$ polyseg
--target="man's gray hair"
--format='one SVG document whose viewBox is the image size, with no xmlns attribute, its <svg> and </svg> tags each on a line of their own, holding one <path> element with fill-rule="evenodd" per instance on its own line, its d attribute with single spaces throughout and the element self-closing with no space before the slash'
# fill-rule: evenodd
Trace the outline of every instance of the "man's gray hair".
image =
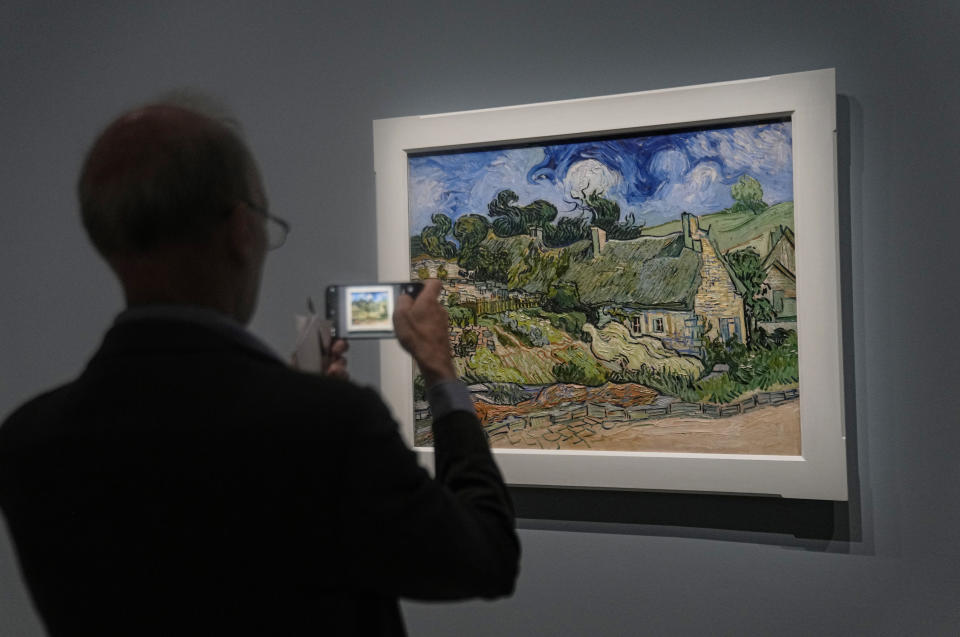
<svg viewBox="0 0 960 637">
<path fill-rule="evenodd" d="M 253 176 L 256 172 L 254 161 L 242 138 L 237 120 L 218 100 L 195 91 L 177 90 L 121 116 L 107 127 L 94 143 L 85 160 L 78 184 L 78 191 L 83 222 L 89 236 L 100 253 L 106 257 L 144 253 L 161 246 L 205 239 L 239 202 L 250 202 Z"/>
</svg>

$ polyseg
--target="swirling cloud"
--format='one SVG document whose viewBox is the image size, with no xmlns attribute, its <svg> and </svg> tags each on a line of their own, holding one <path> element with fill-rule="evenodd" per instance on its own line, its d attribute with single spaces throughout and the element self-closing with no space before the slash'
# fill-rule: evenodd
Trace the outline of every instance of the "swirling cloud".
<svg viewBox="0 0 960 637">
<path fill-rule="evenodd" d="M 410 211 L 412 231 L 418 232 L 435 212 L 442 212 L 454 219 L 468 213 L 485 213 L 490 200 L 505 188 L 517 193 L 521 206 L 539 198 L 555 204 L 562 213 L 574 211 L 572 194 L 585 188 L 602 191 L 619 203 L 624 213 L 632 212 L 651 225 L 677 217 L 683 211 L 703 214 L 731 206 L 730 186 L 746 173 L 761 182 L 767 203 L 792 200 L 792 138 L 790 122 L 772 123 L 541 146 L 432 155 L 410 158 Z"/>
</svg>

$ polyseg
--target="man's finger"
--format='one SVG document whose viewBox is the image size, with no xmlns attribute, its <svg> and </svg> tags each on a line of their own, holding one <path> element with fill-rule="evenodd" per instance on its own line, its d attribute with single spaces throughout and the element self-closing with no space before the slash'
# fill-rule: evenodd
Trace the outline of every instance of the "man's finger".
<svg viewBox="0 0 960 637">
<path fill-rule="evenodd" d="M 438 279 L 429 279 L 425 281 L 423 289 L 417 297 L 417 300 L 423 299 L 436 300 L 440 295 L 442 288 L 442 282 Z"/>
<path fill-rule="evenodd" d="M 409 318 L 408 316 L 412 302 L 413 302 L 409 295 L 403 294 L 397 301 L 393 315 L 393 321 L 394 329 L 398 336 L 404 333 L 409 323 Z"/>
<path fill-rule="evenodd" d="M 349 344 L 346 340 L 341 338 L 336 338 L 333 342 L 331 346 L 330 353 L 333 358 L 340 357 L 349 350 Z"/>
<path fill-rule="evenodd" d="M 442 283 L 437 279 L 429 279 L 425 282 L 424 287 L 413 302 L 413 307 L 418 308 L 424 308 L 437 303 L 442 289 Z"/>
<path fill-rule="evenodd" d="M 397 298 L 395 302 L 395 313 L 398 311 L 403 312 L 407 311 L 414 301 L 413 297 L 410 295 L 405 293 L 401 293 Z"/>
</svg>

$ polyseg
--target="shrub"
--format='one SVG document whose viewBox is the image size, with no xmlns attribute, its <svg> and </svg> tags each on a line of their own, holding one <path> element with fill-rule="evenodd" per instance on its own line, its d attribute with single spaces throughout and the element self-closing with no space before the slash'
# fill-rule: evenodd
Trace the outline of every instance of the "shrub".
<svg viewBox="0 0 960 637">
<path fill-rule="evenodd" d="M 596 386 L 604 384 L 607 380 L 606 370 L 594 359 L 586 354 L 581 349 L 571 348 L 556 353 L 563 360 L 558 364 L 553 366 L 552 371 L 559 382 Z"/>
<path fill-rule="evenodd" d="M 708 395 L 728 396 L 731 391 L 721 390 L 721 383 L 730 383 L 729 388 L 737 387 L 737 395 L 753 389 L 766 389 L 774 385 L 795 383 L 799 380 L 797 341 L 796 331 L 778 329 L 771 335 L 764 334 L 749 347 L 732 339 L 724 343 L 719 339 L 705 340 L 704 344 L 707 363 L 706 370 L 711 370 L 718 362 L 729 365 L 729 372 L 723 376 L 726 381 L 717 381 L 715 377 L 697 384 Z M 717 400 L 733 400 L 731 398 Z"/>
<path fill-rule="evenodd" d="M 521 324 L 519 320 L 511 313 L 503 313 L 497 316 L 502 326 L 504 326 L 510 332 L 524 345 L 528 347 L 541 347 L 549 345 L 549 339 L 543 334 L 543 330 L 539 326 L 526 324 Z"/>
<path fill-rule="evenodd" d="M 583 327 L 587 321 L 586 313 L 579 311 L 572 311 L 560 313 L 551 312 L 538 308 L 532 308 L 524 311 L 529 315 L 544 318 L 549 321 L 552 327 L 562 330 L 575 337 L 580 337 Z"/>
<path fill-rule="evenodd" d="M 463 306 L 456 306 L 448 308 L 448 314 L 450 323 L 457 326 L 464 327 L 472 324 L 476 324 L 476 316 L 474 312 L 471 308 Z"/>
<path fill-rule="evenodd" d="M 525 382 L 519 371 L 511 367 L 506 367 L 500 358 L 485 348 L 479 348 L 466 364 L 467 368 L 462 376 L 465 382 L 471 383 L 485 383 L 496 382 L 515 383 L 519 384 Z"/>
<path fill-rule="evenodd" d="M 549 287 L 545 307 L 553 312 L 563 312 L 579 308 L 581 304 L 577 288 L 575 284 L 568 282 L 559 282 Z"/>
<path fill-rule="evenodd" d="M 490 383 L 488 395 L 495 404 L 508 405 L 515 405 L 530 398 L 530 394 L 523 390 L 521 386 L 511 383 Z"/>
<path fill-rule="evenodd" d="M 733 400 L 743 393 L 743 386 L 737 383 L 726 374 L 720 374 L 720 375 L 698 381 L 695 386 L 698 393 L 698 400 L 704 402 L 725 403 Z"/>
<path fill-rule="evenodd" d="M 638 371 L 624 367 L 619 372 L 613 372 L 610 376 L 611 381 L 617 383 L 637 383 L 655 390 L 662 394 L 676 397 L 689 402 L 695 402 L 699 400 L 699 396 L 694 388 L 690 377 L 682 373 L 656 369 L 644 364 Z"/>
</svg>

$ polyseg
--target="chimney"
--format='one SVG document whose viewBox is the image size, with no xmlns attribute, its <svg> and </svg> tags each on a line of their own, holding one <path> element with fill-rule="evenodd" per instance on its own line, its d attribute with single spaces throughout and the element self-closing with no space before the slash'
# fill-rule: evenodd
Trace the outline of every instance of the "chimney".
<svg viewBox="0 0 960 637">
<path fill-rule="evenodd" d="M 607 240 L 605 230 L 596 226 L 590 226 L 593 252 L 593 258 L 596 259 L 600 256 Z"/>
<path fill-rule="evenodd" d="M 701 252 L 702 248 L 701 240 L 701 233 L 698 224 L 698 217 L 684 211 L 681 216 L 681 221 L 683 233 L 684 246 L 697 252 Z"/>
<path fill-rule="evenodd" d="M 542 227 L 538 226 L 530 226 L 528 229 L 529 234 L 531 235 L 535 243 L 539 246 L 543 247 L 543 231 Z"/>
</svg>

